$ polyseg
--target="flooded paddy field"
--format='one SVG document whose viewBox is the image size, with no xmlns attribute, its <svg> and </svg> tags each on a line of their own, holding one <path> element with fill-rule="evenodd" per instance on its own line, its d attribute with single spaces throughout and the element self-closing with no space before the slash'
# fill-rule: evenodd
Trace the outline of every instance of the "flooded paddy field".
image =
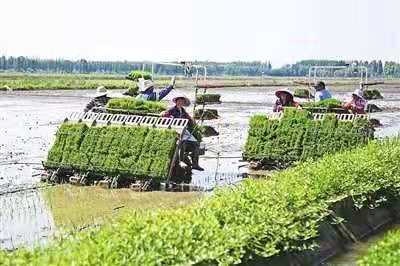
<svg viewBox="0 0 400 266">
<path fill-rule="evenodd" d="M 139 194 L 126 190 L 117 191 L 66 186 L 37 189 L 36 186 L 47 186 L 39 183 L 39 176 L 42 169 L 41 165 L 53 140 L 58 126 L 70 112 L 81 111 L 92 95 L 93 91 L 82 90 L 78 91 L 40 91 L 18 92 L 0 92 L 0 209 L 0 248 L 13 249 L 22 246 L 44 243 L 60 227 L 79 227 L 89 224 L 98 223 L 102 218 L 107 219 L 124 210 L 144 206 L 143 208 L 158 208 L 182 206 L 190 203 L 200 197 L 198 193 L 176 193 L 156 192 Z M 274 91 L 277 87 L 237 88 L 212 89 L 208 92 L 221 93 L 222 104 L 207 106 L 207 108 L 218 110 L 220 118 L 206 123 L 213 126 L 220 132 L 219 136 L 204 139 L 207 150 L 200 163 L 206 170 L 200 173 L 194 171 L 193 183 L 211 189 L 212 187 L 240 181 L 240 174 L 246 171 L 246 162 L 241 161 L 241 152 L 246 139 L 249 118 L 255 114 L 270 112 L 275 101 Z M 372 114 L 374 118 L 380 119 L 383 127 L 376 130 L 377 137 L 396 136 L 400 128 L 400 92 L 398 88 L 387 87 L 383 90 L 384 100 L 370 101 L 384 108 L 384 112 Z M 333 88 L 335 98 L 346 99 L 351 89 Z M 194 91 L 186 89 L 178 89 L 193 99 Z"/>
</svg>

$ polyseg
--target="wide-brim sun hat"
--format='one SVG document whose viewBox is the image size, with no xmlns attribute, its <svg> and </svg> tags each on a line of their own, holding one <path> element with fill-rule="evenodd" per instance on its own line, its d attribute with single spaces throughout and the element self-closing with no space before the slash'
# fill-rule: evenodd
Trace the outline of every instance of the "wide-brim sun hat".
<svg viewBox="0 0 400 266">
<path fill-rule="evenodd" d="M 279 95 L 285 93 L 283 94 L 287 94 L 291 96 L 292 97 L 294 97 L 293 93 L 289 90 L 287 89 L 280 89 L 282 90 L 277 90 L 275 93 L 276 97 L 279 97 Z"/>
<path fill-rule="evenodd" d="M 149 80 L 146 80 L 142 78 L 139 78 L 139 92 L 143 92 L 152 87 L 154 87 L 154 85 L 153 81 Z"/>
<path fill-rule="evenodd" d="M 190 106 L 191 102 L 190 101 L 185 95 L 181 94 L 177 95 L 172 98 L 172 101 L 175 105 L 177 101 L 177 100 L 181 98 L 185 100 L 185 102 L 184 106 Z"/>
<path fill-rule="evenodd" d="M 107 89 L 103 86 L 99 86 L 96 90 L 95 98 L 96 97 L 106 96 L 108 93 Z"/>
<path fill-rule="evenodd" d="M 355 96 L 364 100 L 364 96 L 362 91 L 360 89 L 356 89 L 352 94 L 352 95 L 356 95 Z"/>
</svg>

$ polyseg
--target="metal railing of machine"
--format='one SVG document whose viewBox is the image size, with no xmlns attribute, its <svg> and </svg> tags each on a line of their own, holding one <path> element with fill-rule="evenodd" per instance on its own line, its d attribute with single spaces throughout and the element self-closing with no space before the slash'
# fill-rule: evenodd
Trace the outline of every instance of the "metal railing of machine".
<svg viewBox="0 0 400 266">
<path fill-rule="evenodd" d="M 188 123 L 188 119 L 172 118 L 161 117 L 145 116 L 134 115 L 112 114 L 107 113 L 81 112 L 73 112 L 67 117 L 66 121 L 79 121 L 91 123 L 95 122 L 101 124 L 116 124 L 136 126 L 143 126 L 159 128 L 169 128 L 178 130 L 182 130 L 186 127 Z"/>
<path fill-rule="evenodd" d="M 335 114 L 335 117 L 340 121 L 352 121 L 359 118 L 362 119 L 369 119 L 369 115 L 367 114 Z M 268 118 L 274 120 L 278 120 L 282 119 L 283 115 L 283 113 L 281 112 L 277 112 L 275 113 L 271 113 L 267 114 Z M 331 115 L 328 113 L 313 113 L 312 116 L 313 120 L 322 120 L 324 119 L 326 115 Z"/>
</svg>

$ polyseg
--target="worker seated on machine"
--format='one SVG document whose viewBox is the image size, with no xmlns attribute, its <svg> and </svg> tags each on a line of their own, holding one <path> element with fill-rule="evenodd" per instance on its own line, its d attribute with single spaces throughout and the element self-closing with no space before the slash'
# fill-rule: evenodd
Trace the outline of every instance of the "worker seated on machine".
<svg viewBox="0 0 400 266">
<path fill-rule="evenodd" d="M 189 119 L 188 127 L 188 131 L 187 129 L 184 130 L 182 138 L 182 147 L 179 154 L 180 160 L 184 162 L 188 166 L 195 170 L 204 171 L 204 169 L 199 166 L 199 161 L 200 145 L 198 141 L 191 133 L 195 127 L 195 122 L 187 112 L 184 108 L 190 105 L 190 101 L 184 94 L 175 96 L 172 100 L 175 105 L 166 111 L 161 114 L 164 117 L 176 118 Z M 191 161 L 185 154 L 185 152 L 191 152 Z"/>
<path fill-rule="evenodd" d="M 102 108 L 104 108 L 110 99 L 110 97 L 108 97 L 108 93 L 107 89 L 103 86 L 101 86 L 97 88 L 96 93 L 94 97 L 86 106 L 84 110 L 84 112 L 94 111 L 91 109 L 95 109 L 99 108 L 99 110 Z"/>
<path fill-rule="evenodd" d="M 360 89 L 356 89 L 352 94 L 352 96 L 351 100 L 344 104 L 343 105 L 342 107 L 345 109 L 349 110 L 355 114 L 366 114 L 365 109 L 367 105 L 367 100 L 363 97 L 363 93 Z"/>
<path fill-rule="evenodd" d="M 139 79 L 139 95 L 136 96 L 136 99 L 140 100 L 151 101 L 159 101 L 168 95 L 174 87 L 175 83 L 175 76 L 173 76 L 171 80 L 170 85 L 159 91 L 159 92 L 155 91 L 154 85 L 153 81 L 149 80 L 145 80 L 142 78 Z"/>
<path fill-rule="evenodd" d="M 294 97 L 292 93 L 292 92 L 287 89 L 282 89 L 284 90 L 279 90 L 275 92 L 276 97 L 278 98 L 275 103 L 273 110 L 273 112 L 279 112 L 283 111 L 283 108 L 286 107 L 296 107 L 300 108 L 300 104 L 298 102 L 294 101 Z"/>
<path fill-rule="evenodd" d="M 332 98 L 332 96 L 328 89 L 326 87 L 324 82 L 323 81 L 319 81 L 314 87 L 316 91 L 315 96 L 315 102 L 321 101 L 323 100 Z"/>
</svg>

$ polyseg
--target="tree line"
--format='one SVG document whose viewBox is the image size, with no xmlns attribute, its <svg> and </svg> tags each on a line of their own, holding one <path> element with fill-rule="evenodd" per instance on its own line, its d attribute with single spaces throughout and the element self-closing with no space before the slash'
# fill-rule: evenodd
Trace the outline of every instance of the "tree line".
<svg viewBox="0 0 400 266">
<path fill-rule="evenodd" d="M 133 70 L 142 70 L 144 65 L 146 71 L 151 71 L 151 65 L 145 62 L 111 61 L 89 61 L 85 59 L 76 60 L 76 61 L 61 59 L 47 59 L 31 58 L 22 56 L 16 57 L 12 57 L 0 56 L 0 71 L 9 71 L 33 73 L 73 73 L 80 74 L 99 73 L 122 74 L 127 74 Z M 257 76 L 270 73 L 272 68 L 271 62 L 252 61 L 254 62 L 233 62 L 225 63 L 204 61 L 196 61 L 191 64 L 199 64 L 207 66 L 207 75 L 236 75 Z M 167 75 L 178 74 L 184 74 L 184 68 L 180 67 L 159 65 L 155 65 L 154 73 Z"/>
<path fill-rule="evenodd" d="M 353 77 L 361 75 L 358 66 L 363 66 L 368 68 L 368 72 L 370 76 L 375 76 L 400 77 L 400 64 L 395 62 L 387 62 L 383 63 L 382 60 L 362 61 L 355 60 L 350 62 L 342 60 L 303 60 L 292 64 L 285 65 L 279 68 L 273 68 L 270 61 L 253 61 L 247 62 L 243 61 L 227 62 L 199 61 L 192 62 L 192 64 L 198 64 L 207 66 L 207 74 L 211 76 L 260 76 L 264 75 L 273 76 L 308 76 L 310 66 L 350 66 L 342 70 L 336 70 L 334 74 L 331 70 L 319 70 L 318 76 L 328 76 Z M 68 73 L 85 74 L 94 73 L 127 74 L 133 70 L 141 70 L 145 65 L 145 70 L 150 71 L 152 66 L 146 62 L 134 61 L 91 61 L 84 59 L 76 60 L 54 59 L 43 59 L 20 56 L 16 57 L 10 56 L 0 56 L 0 72 L 50 73 Z M 184 68 L 180 67 L 156 65 L 154 70 L 156 74 L 166 75 L 181 74 L 193 74 L 193 71 L 184 71 Z M 201 69 L 199 74 L 203 74 Z"/>
<path fill-rule="evenodd" d="M 369 76 L 378 77 L 386 74 L 385 68 L 388 67 L 381 60 L 365 61 L 360 61 L 356 60 L 349 62 L 342 60 L 303 60 L 293 64 L 284 66 L 276 69 L 272 69 L 270 75 L 275 76 L 308 76 L 310 67 L 315 66 L 347 66 L 343 69 L 333 69 L 331 70 L 327 69 L 317 70 L 318 76 L 327 76 L 350 77 L 354 77 L 362 75 L 360 72 L 365 72 L 359 67 L 367 67 Z M 396 74 L 400 76 L 400 71 Z"/>
</svg>

